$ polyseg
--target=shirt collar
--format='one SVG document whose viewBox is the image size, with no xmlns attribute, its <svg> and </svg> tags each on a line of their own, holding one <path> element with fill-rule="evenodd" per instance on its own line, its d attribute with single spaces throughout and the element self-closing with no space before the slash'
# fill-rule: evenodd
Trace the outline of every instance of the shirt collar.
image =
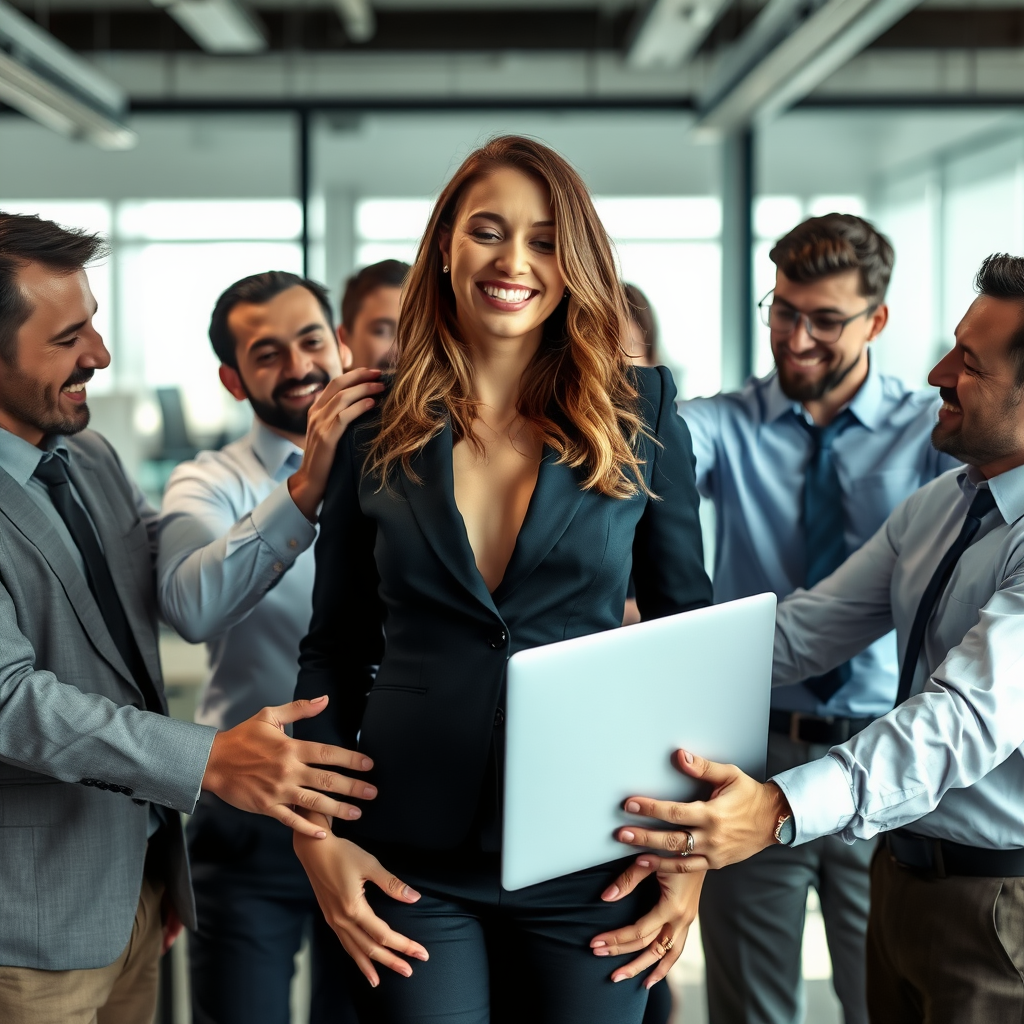
<svg viewBox="0 0 1024 1024">
<path fill-rule="evenodd" d="M 272 431 L 259 418 L 254 418 L 253 425 L 250 435 L 250 442 L 257 458 L 271 477 L 277 479 L 282 476 L 282 472 L 286 470 L 288 474 L 295 471 L 301 463 L 303 452 L 294 443 Z"/>
<path fill-rule="evenodd" d="M 886 416 L 882 383 L 878 372 L 875 368 L 869 351 L 868 356 L 868 371 L 864 382 L 850 403 L 846 406 L 856 417 L 861 424 L 870 430 L 875 430 L 884 424 Z M 809 418 L 802 404 L 789 398 L 782 390 L 776 370 L 767 379 L 764 399 L 766 421 L 771 422 L 790 412 L 809 423 Z"/>
<path fill-rule="evenodd" d="M 70 453 L 64 436 L 50 436 L 46 438 L 42 447 L 38 447 L 9 431 L 0 427 L 0 467 L 24 488 L 34 474 L 40 462 L 47 453 L 54 453 L 70 464 Z"/>
<path fill-rule="evenodd" d="M 987 482 L 1003 520 L 1009 525 L 1024 515 L 1024 464 L 991 478 Z M 957 479 L 962 491 L 972 499 L 974 494 L 985 482 L 985 478 L 976 467 L 969 466 L 959 473 Z"/>
</svg>

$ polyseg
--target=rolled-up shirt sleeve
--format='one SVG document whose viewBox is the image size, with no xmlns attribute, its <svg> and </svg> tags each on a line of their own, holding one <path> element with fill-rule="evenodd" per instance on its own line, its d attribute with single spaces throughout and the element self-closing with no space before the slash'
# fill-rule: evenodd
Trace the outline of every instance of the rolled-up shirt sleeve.
<svg viewBox="0 0 1024 1024">
<path fill-rule="evenodd" d="M 1018 566 L 980 610 L 978 621 L 928 678 L 923 690 L 818 761 L 783 773 L 774 780 L 788 797 L 796 825 L 797 843 L 837 832 L 848 842 L 910 824 L 934 810 L 948 790 L 971 787 L 1005 761 L 1024 744 L 1024 566 Z"/>
<path fill-rule="evenodd" d="M 177 468 L 167 487 L 159 526 L 158 593 L 161 611 L 167 622 L 187 640 L 194 643 L 206 641 L 243 620 L 302 552 L 308 549 L 316 538 L 316 529 L 295 506 L 285 480 L 251 511 L 238 517 L 231 495 L 232 479 L 220 480 L 216 465 L 197 461 Z"/>
</svg>

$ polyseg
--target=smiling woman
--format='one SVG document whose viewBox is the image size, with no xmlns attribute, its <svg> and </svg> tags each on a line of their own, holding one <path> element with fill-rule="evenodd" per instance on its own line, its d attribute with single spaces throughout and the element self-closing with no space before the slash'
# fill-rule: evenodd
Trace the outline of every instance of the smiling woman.
<svg viewBox="0 0 1024 1024">
<path fill-rule="evenodd" d="M 301 651 L 297 693 L 331 694 L 331 712 L 320 725 L 298 731 L 319 741 L 342 736 L 372 758 L 378 797 L 323 842 L 295 843 L 326 917 L 352 959 L 344 964 L 366 1019 L 382 1024 L 514 1022 L 640 1024 L 649 990 L 678 958 L 696 910 L 702 878 L 678 875 L 644 881 L 625 901 L 603 901 L 615 863 L 508 894 L 499 883 L 505 663 L 514 652 L 620 625 L 631 565 L 640 612 L 650 619 L 710 603 L 710 585 L 704 572 L 691 447 L 667 370 L 632 367 L 625 344 L 629 320 L 607 237 L 579 175 L 559 155 L 529 139 L 503 136 L 470 156 L 437 200 L 407 284 L 398 327 L 396 368 L 384 402 L 342 439 L 322 509 L 313 618 Z"/>
</svg>

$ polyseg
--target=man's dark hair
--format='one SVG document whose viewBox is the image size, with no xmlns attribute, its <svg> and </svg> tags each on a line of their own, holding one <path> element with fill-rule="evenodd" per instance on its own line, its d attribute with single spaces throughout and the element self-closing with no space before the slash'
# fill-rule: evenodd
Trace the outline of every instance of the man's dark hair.
<svg viewBox="0 0 1024 1024">
<path fill-rule="evenodd" d="M 983 261 L 975 279 L 975 288 L 981 295 L 995 298 L 1015 300 L 1021 303 L 1022 313 L 1021 323 L 1010 339 L 1010 353 L 1016 364 L 1016 384 L 1020 387 L 1024 386 L 1024 258 L 998 252 L 989 256 Z"/>
<path fill-rule="evenodd" d="M 769 254 L 772 261 L 787 278 L 798 283 L 810 283 L 832 275 L 852 270 L 860 271 L 860 293 L 876 306 L 884 301 L 894 262 L 894 252 L 889 240 L 865 220 L 853 215 L 833 213 L 804 221 L 779 240 Z"/>
<path fill-rule="evenodd" d="M 236 350 L 237 342 L 228 325 L 228 319 L 232 310 L 239 304 L 265 304 L 288 289 L 298 286 L 305 288 L 317 299 L 328 327 L 333 327 L 333 315 L 328 294 L 325 288 L 316 282 L 289 272 L 269 271 L 241 279 L 227 288 L 218 298 L 211 316 L 209 335 L 212 346 L 221 363 L 238 370 Z"/>
<path fill-rule="evenodd" d="M 16 360 L 16 341 L 18 331 L 32 314 L 32 308 L 17 286 L 17 275 L 27 264 L 38 263 L 59 273 L 73 273 L 108 254 L 110 249 L 100 236 L 77 229 L 68 229 L 36 215 L 11 214 L 0 211 L 0 359 L 11 366 Z"/>
<path fill-rule="evenodd" d="M 410 269 L 410 264 L 394 259 L 387 259 L 363 268 L 346 281 L 341 300 L 342 325 L 351 330 L 367 296 L 381 287 L 401 287 Z"/>
</svg>

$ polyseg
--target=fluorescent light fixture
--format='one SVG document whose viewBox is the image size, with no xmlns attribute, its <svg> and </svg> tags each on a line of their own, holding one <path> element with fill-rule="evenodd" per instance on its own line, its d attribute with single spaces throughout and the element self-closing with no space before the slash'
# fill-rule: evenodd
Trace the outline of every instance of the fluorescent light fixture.
<svg viewBox="0 0 1024 1024">
<path fill-rule="evenodd" d="M 364 43 L 370 41 L 376 33 L 376 24 L 375 15 L 369 0 L 333 0 L 344 28 L 350 40 L 355 43 Z"/>
<path fill-rule="evenodd" d="M 713 85 L 696 126 L 697 132 L 720 134 L 770 119 L 799 101 L 917 5 L 919 0 L 828 0 L 811 14 L 751 66 L 723 88 Z M 756 20 L 747 32 L 756 33 Z"/>
<path fill-rule="evenodd" d="M 627 52 L 627 63 L 633 68 L 678 68 L 696 52 L 716 22 L 722 9 L 726 6 L 727 0 L 652 0 Z"/>
<path fill-rule="evenodd" d="M 164 7 L 175 21 L 206 51 L 215 54 L 250 53 L 263 52 L 267 47 L 267 41 L 263 31 L 253 16 L 234 0 L 172 0 L 168 3 L 154 0 L 156 6 Z"/>
<path fill-rule="evenodd" d="M 0 100 L 60 134 L 87 139 L 102 148 L 115 150 L 131 148 L 137 141 L 135 134 L 121 121 L 129 103 L 125 91 L 5 2 L 0 0 Z"/>
</svg>

